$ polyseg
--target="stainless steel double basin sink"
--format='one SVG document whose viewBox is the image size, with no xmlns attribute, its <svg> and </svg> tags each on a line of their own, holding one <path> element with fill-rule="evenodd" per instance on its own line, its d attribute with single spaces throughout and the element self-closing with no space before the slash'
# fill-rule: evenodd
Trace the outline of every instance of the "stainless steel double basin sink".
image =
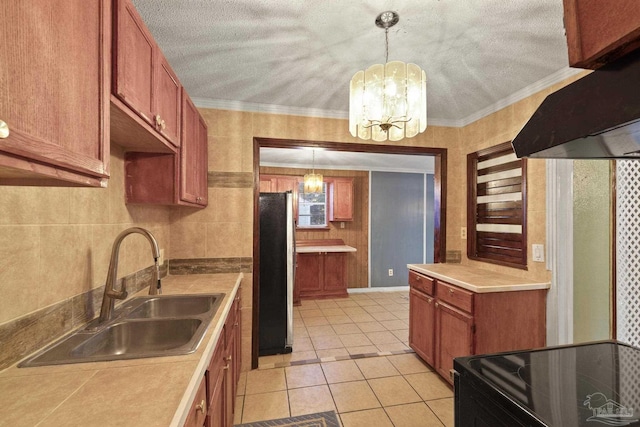
<svg viewBox="0 0 640 427">
<path fill-rule="evenodd" d="M 219 307 L 225 294 L 160 295 L 136 297 L 122 304 L 116 311 L 111 321 L 99 325 L 96 319 L 86 327 L 54 343 L 18 365 L 24 367 L 103 361 L 189 354 L 196 350 Z"/>
</svg>

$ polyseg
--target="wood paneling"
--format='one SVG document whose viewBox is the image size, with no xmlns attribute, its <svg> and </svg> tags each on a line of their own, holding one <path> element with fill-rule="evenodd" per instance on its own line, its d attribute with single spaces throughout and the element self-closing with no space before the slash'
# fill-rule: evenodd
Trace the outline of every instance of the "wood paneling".
<svg viewBox="0 0 640 427">
<path fill-rule="evenodd" d="M 344 222 L 344 228 L 340 228 L 340 222 L 331 222 L 328 229 L 297 231 L 296 240 L 342 239 L 346 245 L 355 247 L 357 252 L 347 253 L 348 277 L 347 282 L 348 288 L 364 288 L 368 286 L 368 238 L 369 208 L 368 204 L 369 186 L 369 173 L 364 171 L 325 170 L 315 168 L 316 172 L 322 174 L 326 177 L 346 177 L 353 178 L 354 192 L 354 202 L 353 221 Z M 260 174 L 279 175 L 302 176 L 309 170 L 301 169 L 270 167 L 260 167 Z"/>
</svg>

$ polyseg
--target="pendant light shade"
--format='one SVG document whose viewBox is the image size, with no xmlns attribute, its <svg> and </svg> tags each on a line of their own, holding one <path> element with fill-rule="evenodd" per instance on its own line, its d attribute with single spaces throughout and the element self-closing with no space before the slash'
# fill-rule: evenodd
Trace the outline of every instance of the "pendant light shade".
<svg viewBox="0 0 640 427">
<path fill-rule="evenodd" d="M 395 141 L 416 136 L 427 128 L 426 73 L 418 65 L 396 61 L 388 62 L 388 28 L 398 22 L 398 15 L 394 12 L 383 12 L 376 20 L 376 25 L 385 29 L 387 52 L 387 63 L 373 65 L 366 70 L 356 72 L 350 83 L 349 129 L 352 136 L 367 140 L 382 141 L 388 140 Z"/>
<path fill-rule="evenodd" d="M 315 174 L 315 150 L 313 150 L 312 159 L 312 173 L 305 174 L 303 180 L 303 189 L 304 193 L 323 193 L 323 174 Z"/>
</svg>

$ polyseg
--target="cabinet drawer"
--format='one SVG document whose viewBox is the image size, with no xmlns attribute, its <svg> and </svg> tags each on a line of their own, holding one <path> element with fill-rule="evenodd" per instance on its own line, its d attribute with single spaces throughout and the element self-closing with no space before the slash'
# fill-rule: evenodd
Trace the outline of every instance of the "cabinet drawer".
<svg viewBox="0 0 640 427">
<path fill-rule="evenodd" d="M 207 413 L 207 407 L 206 384 L 204 376 L 203 378 L 197 392 L 193 403 L 189 411 L 189 414 L 185 422 L 184 427 L 200 427 L 204 425 L 205 420 Z"/>
<path fill-rule="evenodd" d="M 413 271 L 409 271 L 409 285 L 415 288 L 420 291 L 432 296 L 434 295 L 434 280 L 430 278 L 417 273 Z"/>
<path fill-rule="evenodd" d="M 473 313 L 473 293 L 458 287 L 442 282 L 438 281 L 436 289 L 436 295 L 438 299 L 460 309 L 461 309 L 469 313 Z"/>
</svg>

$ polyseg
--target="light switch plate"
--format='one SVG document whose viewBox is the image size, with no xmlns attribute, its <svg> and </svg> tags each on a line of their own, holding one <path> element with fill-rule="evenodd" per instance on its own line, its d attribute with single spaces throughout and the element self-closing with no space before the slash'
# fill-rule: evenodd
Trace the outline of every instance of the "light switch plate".
<svg viewBox="0 0 640 427">
<path fill-rule="evenodd" d="M 461 239 L 467 239 L 467 227 L 461 227 Z"/>
<path fill-rule="evenodd" d="M 544 245 L 540 244 L 532 244 L 533 260 L 535 262 L 544 262 Z"/>
</svg>

